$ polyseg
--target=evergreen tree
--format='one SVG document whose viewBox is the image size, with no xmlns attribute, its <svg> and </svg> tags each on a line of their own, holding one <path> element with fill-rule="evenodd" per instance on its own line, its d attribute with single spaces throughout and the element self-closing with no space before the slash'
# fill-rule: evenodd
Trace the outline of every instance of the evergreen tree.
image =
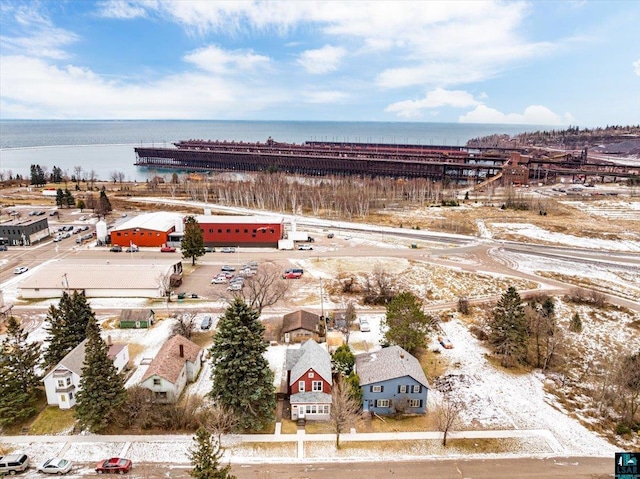
<svg viewBox="0 0 640 479">
<path fill-rule="evenodd" d="M 341 374 L 346 377 L 350 375 L 353 370 L 355 362 L 355 356 L 347 344 L 343 344 L 336 349 L 332 356 L 333 369 Z"/>
<path fill-rule="evenodd" d="M 85 296 L 75 290 L 72 295 L 64 291 L 57 308 L 51 304 L 46 318 L 50 325 L 44 329 L 49 333 L 48 339 L 49 345 L 43 356 L 43 368 L 47 369 L 57 364 L 61 359 L 86 338 L 86 328 L 90 320 L 95 320 L 95 314 L 86 300 Z"/>
<path fill-rule="evenodd" d="M 17 319 L 12 316 L 8 319 L 6 337 L 0 346 L 0 427 L 29 417 L 36 412 L 34 405 L 38 388 L 41 379 L 36 370 L 39 359 L 39 345 L 35 343 L 27 343 L 28 333 L 23 332 Z"/>
<path fill-rule="evenodd" d="M 189 449 L 188 456 L 193 467 L 189 474 L 196 479 L 236 479 L 236 477 L 230 473 L 231 466 L 227 465 L 223 467 L 220 464 L 223 454 L 219 442 L 205 428 L 199 428 L 194 438 L 195 444 L 194 448 Z"/>
<path fill-rule="evenodd" d="M 56 193 L 56 205 L 59 207 L 61 207 L 66 204 L 64 198 L 64 194 L 62 189 L 61 188 L 57 188 Z"/>
<path fill-rule="evenodd" d="M 185 260 L 190 257 L 194 266 L 197 258 L 204 255 L 205 251 L 203 239 L 203 232 L 194 216 L 187 216 L 185 220 L 184 229 L 184 235 L 181 242 L 182 256 Z"/>
<path fill-rule="evenodd" d="M 522 361 L 526 355 L 528 338 L 527 333 L 527 325 L 524 307 L 520 296 L 515 288 L 511 285 L 501 297 L 489 320 L 489 325 L 490 329 L 489 340 L 494 347 L 496 352 L 502 355 L 502 364 L 506 367 L 510 367 L 516 362 Z"/>
<path fill-rule="evenodd" d="M 275 392 L 273 382 L 274 376 L 263 354 L 266 350 L 266 344 L 263 337 L 264 327 L 258 319 L 258 313 L 247 306 L 242 299 L 236 298 L 219 321 L 218 329 L 211 348 L 213 386 L 210 395 L 221 406 L 230 409 L 237 419 L 239 428 L 257 430 L 274 420 L 275 400 Z"/>
<path fill-rule="evenodd" d="M 582 322 L 580 316 L 578 312 L 575 312 L 571 319 L 569 327 L 570 331 L 575 332 L 581 332 L 583 328 Z"/>
<path fill-rule="evenodd" d="M 386 309 L 386 316 L 382 324 L 387 328 L 384 336 L 386 343 L 397 345 L 413 354 L 420 347 L 424 347 L 430 327 L 430 318 L 423 313 L 421 303 L 417 297 L 411 292 L 402 292 L 388 303 Z"/>
<path fill-rule="evenodd" d="M 102 216 L 105 216 L 112 211 L 112 207 L 110 201 L 107 196 L 105 188 L 103 186 L 100 193 L 96 208 L 95 206 L 96 213 Z"/>
<path fill-rule="evenodd" d="M 75 204 L 75 200 L 72 194 L 69 190 L 65 188 L 63 195 L 63 205 L 69 207 L 73 207 Z"/>
<path fill-rule="evenodd" d="M 92 432 L 100 432 L 106 428 L 126 399 L 126 392 L 124 388 L 123 380 L 112 361 L 108 356 L 108 347 L 100 335 L 100 328 L 95 317 L 91 317 L 86 329 L 87 341 L 85 345 L 85 356 L 79 390 L 76 397 L 77 401 L 75 415 L 83 429 L 87 429 Z"/>
</svg>

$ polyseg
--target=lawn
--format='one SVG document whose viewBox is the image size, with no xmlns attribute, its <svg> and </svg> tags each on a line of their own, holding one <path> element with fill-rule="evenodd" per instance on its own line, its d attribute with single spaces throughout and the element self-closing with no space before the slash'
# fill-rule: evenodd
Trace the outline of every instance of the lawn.
<svg viewBox="0 0 640 479">
<path fill-rule="evenodd" d="M 48 406 L 39 414 L 33 422 L 29 430 L 29 434 L 38 435 L 48 435 L 64 433 L 71 431 L 73 429 L 75 422 L 74 411 L 73 409 L 63 410 L 56 406 Z"/>
</svg>

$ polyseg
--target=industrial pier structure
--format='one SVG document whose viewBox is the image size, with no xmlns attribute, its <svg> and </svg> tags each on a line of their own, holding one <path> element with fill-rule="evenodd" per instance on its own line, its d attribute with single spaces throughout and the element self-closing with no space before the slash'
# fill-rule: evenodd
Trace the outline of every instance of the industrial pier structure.
<svg viewBox="0 0 640 479">
<path fill-rule="evenodd" d="M 476 185 L 501 178 L 503 184 L 526 184 L 530 181 L 552 180 L 561 175 L 572 175 L 576 177 L 613 176 L 620 178 L 635 176 L 639 174 L 629 167 L 608 162 L 588 162 L 586 151 L 549 155 L 531 154 L 525 149 L 485 148 L 367 143 L 323 142 L 310 141 L 302 144 L 280 143 L 270 138 L 264 143 L 254 143 L 226 141 L 189 140 L 174 143 L 174 147 L 135 147 L 136 165 L 141 167 L 187 171 L 264 171 L 293 173 L 314 176 L 338 175 L 385 176 L 404 178 L 423 178 L 435 181 L 447 181 L 462 185 Z"/>
</svg>

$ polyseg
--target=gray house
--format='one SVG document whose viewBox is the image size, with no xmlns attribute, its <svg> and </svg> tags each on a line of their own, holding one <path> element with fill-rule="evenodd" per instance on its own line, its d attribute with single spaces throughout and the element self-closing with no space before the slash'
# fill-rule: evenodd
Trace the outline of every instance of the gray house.
<svg viewBox="0 0 640 479">
<path fill-rule="evenodd" d="M 399 413 L 416 414 L 422 414 L 426 413 L 427 398 L 429 386 L 425 375 L 417 359 L 399 346 L 392 346 L 374 352 L 356 355 L 355 360 L 355 372 L 359 377 L 362 390 L 363 406 L 363 411 L 373 412 L 383 415 Z"/>
</svg>

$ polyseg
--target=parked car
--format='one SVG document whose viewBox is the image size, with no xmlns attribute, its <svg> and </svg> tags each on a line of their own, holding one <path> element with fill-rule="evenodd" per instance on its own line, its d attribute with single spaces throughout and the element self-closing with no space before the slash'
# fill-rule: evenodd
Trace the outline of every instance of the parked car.
<svg viewBox="0 0 640 479">
<path fill-rule="evenodd" d="M 139 248 L 136 246 L 132 246 L 128 248 L 127 247 L 126 252 L 131 253 L 135 252 L 139 252 Z"/>
<path fill-rule="evenodd" d="M 175 252 L 177 248 L 169 246 L 164 246 L 159 250 L 162 252 Z"/>
<path fill-rule="evenodd" d="M 205 247 L 205 253 L 209 253 L 214 252 L 216 251 L 215 247 Z"/>
<path fill-rule="evenodd" d="M 223 267 L 222 265 L 221 271 L 226 272 L 233 272 L 235 271 L 235 267 L 228 265 L 224 265 Z"/>
<path fill-rule="evenodd" d="M 220 274 L 212 278 L 211 283 L 212 284 L 222 284 L 227 282 L 227 279 L 225 275 L 224 274 Z"/>
<path fill-rule="evenodd" d="M 207 315 L 208 316 L 205 316 L 201 323 L 201 329 L 203 330 L 209 330 L 212 324 L 212 320 L 211 316 Z"/>
<path fill-rule="evenodd" d="M 327 238 L 332 239 L 330 238 L 334 238 L 334 233 L 328 233 L 327 236 Z"/>
<path fill-rule="evenodd" d="M 29 268 L 25 266 L 21 266 L 14 269 L 14 274 L 21 274 L 26 272 L 30 269 Z"/>
<path fill-rule="evenodd" d="M 119 245 L 115 245 L 110 248 L 111 253 L 112 252 L 122 252 L 122 247 Z"/>
<path fill-rule="evenodd" d="M 29 457 L 25 454 L 9 454 L 0 458 L 0 476 L 4 478 L 4 475 L 8 474 L 12 475 L 18 472 L 23 472 L 28 468 L 29 464 Z"/>
<path fill-rule="evenodd" d="M 131 471 L 132 464 L 131 460 L 123 458 L 114 457 L 114 458 L 107 459 L 100 462 L 96 465 L 95 471 L 100 474 L 107 473 L 118 473 L 120 474 Z"/>
<path fill-rule="evenodd" d="M 292 272 L 294 273 L 298 273 L 299 275 L 303 275 L 304 272 L 302 268 L 290 268 L 286 270 L 285 269 L 285 274 Z"/>
<path fill-rule="evenodd" d="M 359 322 L 360 331 L 363 332 L 370 332 L 370 326 L 368 320 L 364 319 L 360 319 Z"/>
<path fill-rule="evenodd" d="M 8 247 L 5 245 L 0 245 L 0 251 L 8 251 Z"/>
<path fill-rule="evenodd" d="M 313 250 L 313 247 L 311 245 L 307 244 L 302 244 L 298 246 L 298 250 Z"/>
<path fill-rule="evenodd" d="M 235 282 L 232 283 L 231 282 L 227 288 L 228 291 L 238 291 L 242 290 L 243 286 L 243 283 Z"/>
<path fill-rule="evenodd" d="M 37 467 L 37 471 L 42 473 L 53 474 L 61 475 L 70 472 L 72 468 L 72 463 L 68 460 L 60 457 L 56 457 L 47 460 L 43 463 Z"/>
<path fill-rule="evenodd" d="M 53 242 L 59 242 L 64 238 L 60 235 L 58 235 L 53 238 Z"/>
<path fill-rule="evenodd" d="M 235 253 L 236 249 L 232 247 L 225 247 L 220 251 L 223 253 Z"/>
<path fill-rule="evenodd" d="M 441 346 L 445 349 L 453 349 L 453 345 L 451 341 L 446 337 L 442 336 L 438 336 L 437 339 Z"/>
<path fill-rule="evenodd" d="M 302 274 L 302 273 L 291 271 L 283 273 L 283 278 L 286 279 L 297 279 L 301 278 Z"/>
</svg>

